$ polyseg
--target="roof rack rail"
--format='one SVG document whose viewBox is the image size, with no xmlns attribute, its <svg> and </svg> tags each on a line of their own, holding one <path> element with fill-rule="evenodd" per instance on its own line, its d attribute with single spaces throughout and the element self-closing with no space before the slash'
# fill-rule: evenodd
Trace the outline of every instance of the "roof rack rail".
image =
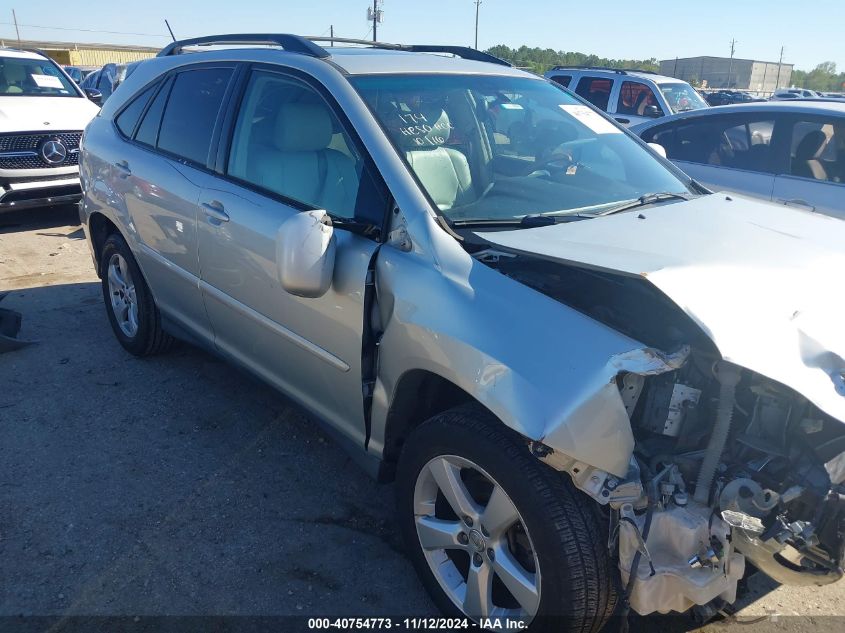
<svg viewBox="0 0 845 633">
<path fill-rule="evenodd" d="M 255 44 L 276 45 L 290 52 L 294 52 L 320 58 L 326 58 L 330 56 L 329 52 L 305 38 L 297 35 L 289 34 L 229 34 L 225 35 L 206 36 L 175 41 L 169 44 L 158 53 L 156 57 L 162 57 L 181 54 L 186 46 L 208 46 L 225 44 L 230 45 L 246 45 Z"/>
<path fill-rule="evenodd" d="M 311 36 L 304 38 L 310 41 L 350 44 L 356 44 L 373 48 L 411 52 L 422 52 L 451 54 L 464 59 L 492 63 L 507 66 L 512 66 L 509 62 L 488 53 L 464 46 L 416 44 L 398 44 L 358 39 L 354 39 L 323 36 Z"/>
<path fill-rule="evenodd" d="M 633 72 L 648 74 L 657 74 L 656 72 L 642 69 L 618 68 L 602 66 L 576 65 L 556 65 L 550 70 L 596 70 L 614 72 L 618 74 L 626 75 Z"/>
</svg>

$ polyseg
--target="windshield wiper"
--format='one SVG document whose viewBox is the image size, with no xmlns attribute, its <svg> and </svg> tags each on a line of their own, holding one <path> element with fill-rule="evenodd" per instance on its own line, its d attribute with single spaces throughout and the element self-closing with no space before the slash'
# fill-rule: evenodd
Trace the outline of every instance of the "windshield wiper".
<svg viewBox="0 0 845 633">
<path fill-rule="evenodd" d="M 579 214 L 557 215 L 531 214 L 518 218 L 486 219 L 452 220 L 450 225 L 455 228 L 491 228 L 504 227 L 529 228 L 553 225 L 555 224 L 587 219 L 596 216 Z"/>
<path fill-rule="evenodd" d="M 635 200 L 626 202 L 599 213 L 595 217 L 605 216 L 652 204 L 666 200 L 677 199 L 687 201 L 691 199 L 688 195 L 678 193 L 666 192 L 652 193 L 641 196 Z"/>
</svg>

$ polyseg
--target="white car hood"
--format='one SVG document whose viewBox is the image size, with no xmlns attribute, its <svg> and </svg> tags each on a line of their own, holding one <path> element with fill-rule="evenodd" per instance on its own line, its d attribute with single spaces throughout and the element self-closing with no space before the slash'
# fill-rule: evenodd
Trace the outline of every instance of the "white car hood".
<svg viewBox="0 0 845 633">
<path fill-rule="evenodd" d="M 845 422 L 845 301 L 843 278 L 845 271 L 845 221 L 722 193 L 700 197 L 694 201 L 662 205 L 600 218 L 523 230 L 479 233 L 482 238 L 507 249 L 647 279 L 693 319 L 716 345 L 723 358 L 788 386 L 840 421 Z"/>
<path fill-rule="evenodd" d="M 39 132 L 83 130 L 91 119 L 98 113 L 99 108 L 87 98 L 77 97 L 46 97 L 0 96 L 0 132 Z"/>
</svg>

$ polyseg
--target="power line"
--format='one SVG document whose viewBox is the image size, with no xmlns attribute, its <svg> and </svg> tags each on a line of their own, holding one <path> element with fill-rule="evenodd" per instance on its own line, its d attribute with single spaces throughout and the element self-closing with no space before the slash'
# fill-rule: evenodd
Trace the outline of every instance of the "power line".
<svg viewBox="0 0 845 633">
<path fill-rule="evenodd" d="M 40 29 L 66 31 L 97 33 L 121 35 L 143 36 L 156 37 L 170 37 L 166 34 L 141 33 L 135 32 L 125 32 L 117 31 L 76 28 L 49 26 L 17 23 L 17 26 Z M 15 25 L 14 22 L 0 22 L 0 25 Z"/>
</svg>

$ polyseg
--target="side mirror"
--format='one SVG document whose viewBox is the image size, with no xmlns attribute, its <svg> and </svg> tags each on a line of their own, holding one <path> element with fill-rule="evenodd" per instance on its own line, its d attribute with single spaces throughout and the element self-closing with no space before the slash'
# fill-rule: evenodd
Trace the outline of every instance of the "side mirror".
<svg viewBox="0 0 845 633">
<path fill-rule="evenodd" d="M 647 117 L 654 118 L 658 118 L 663 116 L 663 113 L 661 109 L 658 105 L 649 105 L 644 108 L 643 115 Z"/>
<path fill-rule="evenodd" d="M 336 245 L 330 217 L 324 210 L 302 211 L 284 222 L 278 231 L 276 242 L 276 259 L 282 287 L 289 293 L 297 296 L 315 298 L 324 295 L 332 284 Z"/>
<path fill-rule="evenodd" d="M 102 107 L 102 93 L 98 90 L 90 88 L 85 88 L 84 91 L 88 99 L 97 105 Z"/>
<path fill-rule="evenodd" d="M 667 158 L 667 154 L 665 149 L 661 144 L 649 142 L 647 145 L 658 154 L 664 158 Z"/>
</svg>

